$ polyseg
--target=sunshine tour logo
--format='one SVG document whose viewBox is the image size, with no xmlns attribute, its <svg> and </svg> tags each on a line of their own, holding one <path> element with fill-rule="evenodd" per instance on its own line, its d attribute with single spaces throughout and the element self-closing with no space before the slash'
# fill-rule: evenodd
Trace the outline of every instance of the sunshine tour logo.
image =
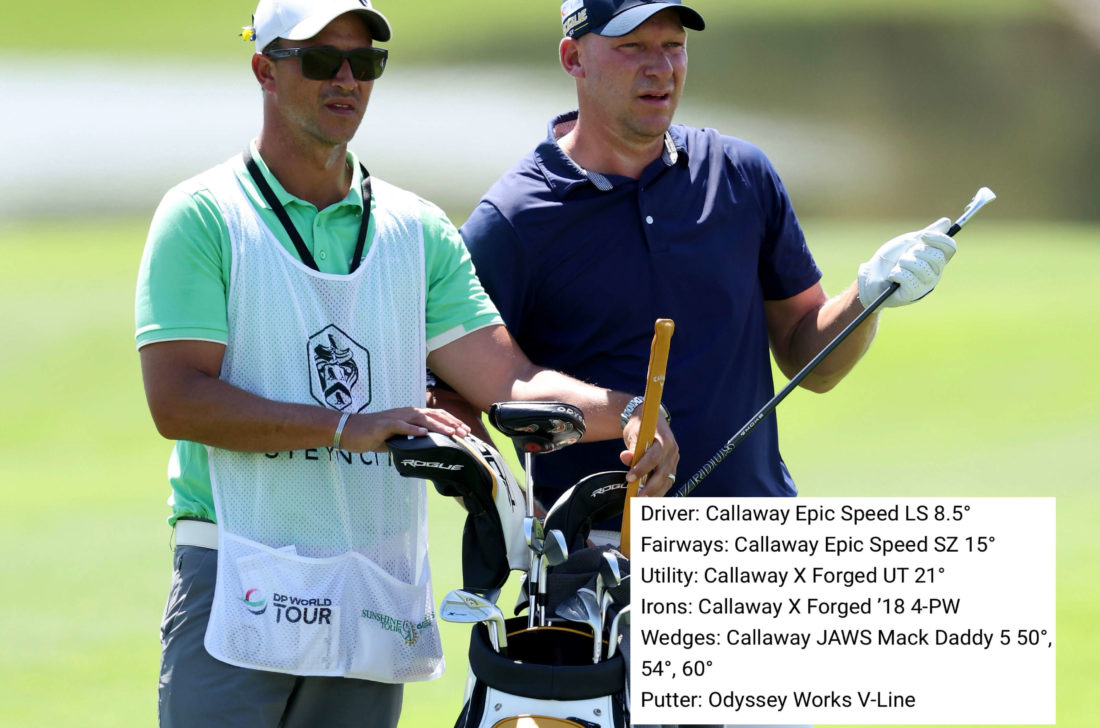
<svg viewBox="0 0 1100 728">
<path fill-rule="evenodd" d="M 270 604 L 274 609 L 276 623 L 288 623 L 321 624 L 332 625 L 332 599 L 302 598 L 275 593 L 271 597 Z M 266 612 L 269 602 L 259 589 L 249 588 L 241 600 L 252 614 L 259 616 Z"/>
<path fill-rule="evenodd" d="M 362 609 L 361 618 L 378 622 L 384 630 L 396 633 L 403 639 L 406 645 L 414 645 L 418 640 L 423 630 L 431 626 L 433 618 L 429 614 L 422 622 L 414 625 L 410 620 L 400 619 L 389 615 L 385 615 L 368 609 Z"/>
</svg>

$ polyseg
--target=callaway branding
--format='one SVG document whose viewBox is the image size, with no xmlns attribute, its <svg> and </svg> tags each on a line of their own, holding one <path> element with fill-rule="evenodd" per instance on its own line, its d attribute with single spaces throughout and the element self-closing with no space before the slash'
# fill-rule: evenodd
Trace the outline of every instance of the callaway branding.
<svg viewBox="0 0 1100 728">
<path fill-rule="evenodd" d="M 449 471 L 458 471 L 462 470 L 464 466 L 460 464 L 455 464 L 449 465 L 442 462 L 434 461 L 426 461 L 410 459 L 406 459 L 401 461 L 402 466 L 416 468 L 428 468 Z"/>
</svg>

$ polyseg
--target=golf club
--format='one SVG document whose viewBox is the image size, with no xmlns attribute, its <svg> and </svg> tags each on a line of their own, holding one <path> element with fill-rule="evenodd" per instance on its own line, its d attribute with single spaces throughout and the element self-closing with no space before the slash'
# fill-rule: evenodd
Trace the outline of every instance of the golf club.
<svg viewBox="0 0 1100 728">
<path fill-rule="evenodd" d="M 593 663 L 599 662 L 602 640 L 602 623 L 600 619 L 599 606 L 594 593 L 586 587 L 582 587 L 575 595 L 559 604 L 556 610 L 557 615 L 568 621 L 588 625 L 593 631 L 594 636 L 593 657 Z"/>
<path fill-rule="evenodd" d="M 531 552 L 527 583 L 528 597 L 528 627 L 533 628 L 535 624 L 536 596 L 538 592 L 540 559 L 544 549 L 545 539 L 542 523 L 532 515 L 525 517 L 523 522 L 526 542 Z M 529 499 L 528 504 L 533 503 Z"/>
<path fill-rule="evenodd" d="M 500 608 L 489 600 L 476 594 L 462 590 L 453 590 L 445 596 L 440 606 L 440 617 L 448 622 L 473 624 L 482 622 L 491 623 L 490 638 L 495 650 L 502 655 L 507 655 L 507 635 L 504 617 Z"/>
<path fill-rule="evenodd" d="M 607 607 L 611 598 L 608 593 L 609 588 L 618 586 L 622 579 L 617 554 L 606 550 L 603 554 L 596 580 L 596 594 L 600 609 L 601 624 L 605 621 Z"/>
<path fill-rule="evenodd" d="M 697 472 L 674 493 L 677 498 L 689 495 L 708 474 L 720 463 L 747 437 L 760 421 L 769 415 L 787 395 L 797 387 L 803 379 L 868 317 L 876 311 L 899 287 L 898 282 L 891 282 L 890 286 L 885 290 L 862 312 L 849 324 L 816 356 L 799 372 L 795 375 L 781 391 L 770 400 Z M 965 209 L 963 213 L 948 230 L 947 235 L 953 237 L 972 216 L 985 205 L 997 197 L 988 187 L 981 187 Z"/>
<path fill-rule="evenodd" d="M 541 524 L 534 516 L 534 491 L 533 458 L 535 454 L 552 452 L 577 442 L 585 435 L 586 427 L 583 414 L 579 408 L 560 402 L 509 401 L 493 403 L 488 412 L 490 423 L 524 452 L 524 460 L 526 503 L 526 518 L 536 521 L 541 530 Z M 528 620 L 530 629 L 535 626 L 535 603 L 539 576 L 537 572 L 539 552 L 532 548 L 528 569 L 529 609 Z"/>
<path fill-rule="evenodd" d="M 540 626 L 546 626 L 547 589 L 548 579 L 548 567 L 560 565 L 567 560 L 569 552 L 565 539 L 561 531 L 552 530 L 546 534 L 539 558 L 538 598 L 537 602 L 538 614 L 538 622 Z"/>
<path fill-rule="evenodd" d="M 611 625 L 609 638 L 608 659 L 613 657 L 617 649 L 620 631 L 620 623 L 624 623 L 629 627 L 630 619 L 630 605 L 628 604 L 618 611 L 613 618 Z"/>
</svg>

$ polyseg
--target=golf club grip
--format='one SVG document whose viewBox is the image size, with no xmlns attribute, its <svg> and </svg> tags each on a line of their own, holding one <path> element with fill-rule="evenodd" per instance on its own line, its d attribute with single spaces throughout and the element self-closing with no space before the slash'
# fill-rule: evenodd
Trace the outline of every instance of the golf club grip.
<svg viewBox="0 0 1100 728">
<path fill-rule="evenodd" d="M 642 408 L 641 423 L 632 460 L 632 466 L 640 460 L 652 442 L 656 431 L 666 373 L 670 342 L 674 329 L 674 322 L 670 319 L 658 319 L 655 323 L 655 332 L 652 341 Z M 637 482 L 636 487 L 630 486 L 626 488 L 620 540 L 620 552 L 629 558 L 630 552 L 630 500 L 645 484 L 644 477 Z"/>
</svg>

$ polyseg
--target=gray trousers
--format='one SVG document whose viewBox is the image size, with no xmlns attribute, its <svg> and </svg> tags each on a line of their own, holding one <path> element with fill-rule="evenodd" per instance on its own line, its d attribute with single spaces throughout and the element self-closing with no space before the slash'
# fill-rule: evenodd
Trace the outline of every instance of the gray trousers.
<svg viewBox="0 0 1100 728">
<path fill-rule="evenodd" d="M 174 574 L 161 628 L 162 653 L 158 707 L 160 728 L 239 728 L 305 728 L 311 726 L 396 728 L 402 704 L 403 686 L 336 677 L 305 677 L 247 669 L 220 662 L 206 653 L 203 643 L 214 593 L 218 552 L 195 546 L 177 546 L 174 555 Z"/>
</svg>

